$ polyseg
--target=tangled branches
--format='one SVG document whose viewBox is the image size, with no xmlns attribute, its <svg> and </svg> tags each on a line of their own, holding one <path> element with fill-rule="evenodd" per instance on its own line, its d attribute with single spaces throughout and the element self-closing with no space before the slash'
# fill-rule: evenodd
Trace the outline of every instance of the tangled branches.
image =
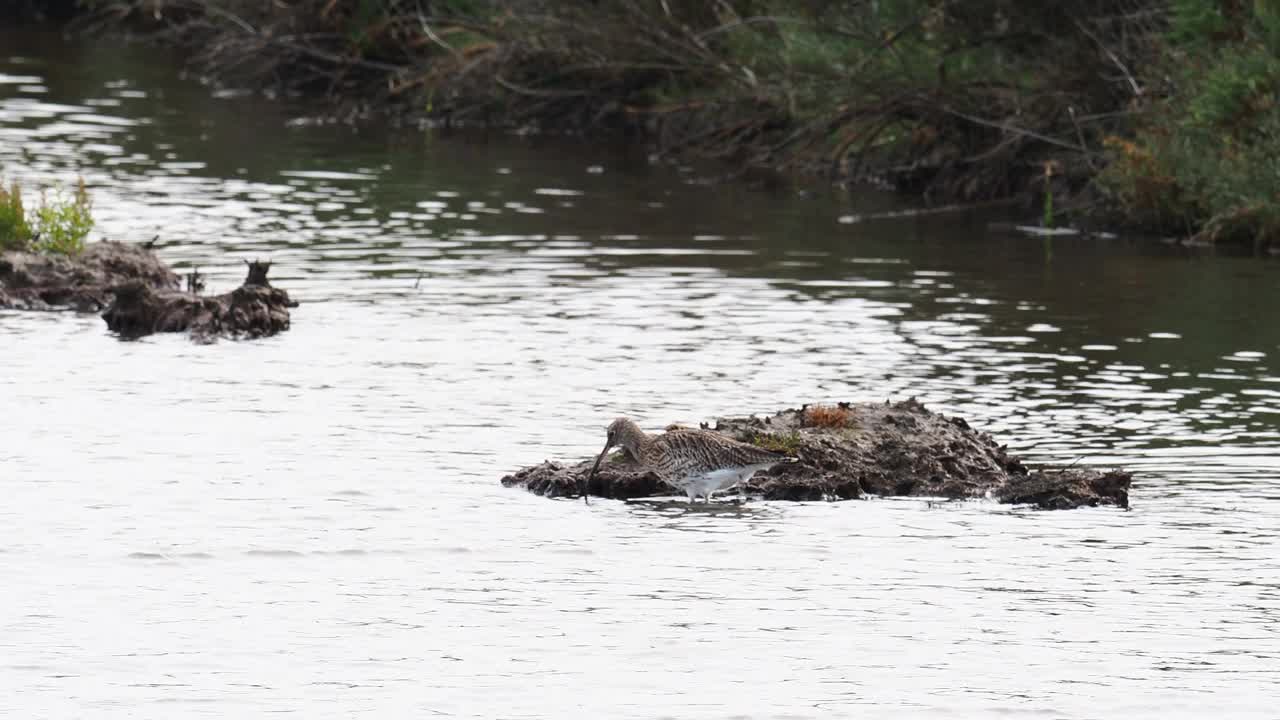
<svg viewBox="0 0 1280 720">
<path fill-rule="evenodd" d="M 451 123 L 523 126 L 545 131 L 574 132 L 600 128 L 643 132 L 661 152 L 721 158 L 743 166 L 819 172 L 844 179 L 872 179 L 937 198 L 988 199 L 1026 191 L 1045 181 L 1045 163 L 1054 163 L 1056 180 L 1079 190 L 1096 171 L 1103 140 L 1159 90 L 1137 71 L 1150 65 L 1152 38 L 1165 24 L 1164 3 L 1153 0 L 1075 0 L 1045 10 L 1012 0 L 884 0 L 873 2 L 726 0 L 503 1 L 303 0 L 288 4 L 236 0 L 108 0 L 97 13 L 97 21 L 147 28 L 165 39 L 197 50 L 195 61 L 222 78 L 300 92 L 324 93 L 351 106 L 397 104 Z"/>
</svg>

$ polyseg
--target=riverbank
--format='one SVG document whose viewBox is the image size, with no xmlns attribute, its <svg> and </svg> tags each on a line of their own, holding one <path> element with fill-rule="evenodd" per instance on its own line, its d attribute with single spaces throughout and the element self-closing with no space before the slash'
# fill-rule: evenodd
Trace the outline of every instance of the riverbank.
<svg viewBox="0 0 1280 720">
<path fill-rule="evenodd" d="M 1119 7 L 1080 0 L 1043 11 L 1002 0 L 978 6 L 908 0 L 865 7 L 816 2 L 651 2 L 514 4 L 493 0 L 435 5 L 393 1 L 370 7 L 311 0 L 287 5 L 218 0 L 172 4 L 118 0 L 96 3 L 77 28 L 125 31 L 188 49 L 195 67 L 227 82 L 326 98 L 326 113 L 345 119 L 388 113 L 445 125 L 479 125 L 582 135 L 624 134 L 650 144 L 658 157 L 714 159 L 739 172 L 761 171 L 891 187 L 932 204 L 1017 199 L 1028 218 L 1047 226 L 1100 224 L 1203 242 L 1247 242 L 1259 250 L 1280 246 L 1280 193 L 1266 170 L 1280 162 L 1279 19 L 1257 7 L 1197 0 L 1176 3 L 1134 0 Z"/>
</svg>

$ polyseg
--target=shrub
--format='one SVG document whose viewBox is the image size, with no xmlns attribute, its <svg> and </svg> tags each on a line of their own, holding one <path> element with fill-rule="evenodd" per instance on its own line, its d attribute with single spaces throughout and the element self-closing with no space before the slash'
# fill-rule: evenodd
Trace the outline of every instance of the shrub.
<svg viewBox="0 0 1280 720">
<path fill-rule="evenodd" d="M 1241 4 L 1211 0 L 1176 0 L 1169 31 L 1166 63 L 1178 89 L 1153 107 L 1147 122 L 1140 125 L 1133 140 L 1110 138 L 1111 162 L 1099 180 L 1130 219 L 1158 230 L 1180 233 L 1191 231 L 1203 239 L 1252 241 L 1255 245 L 1280 244 L 1280 13 L 1268 10 L 1266 3 Z"/>
<path fill-rule="evenodd" d="M 42 203 L 35 213 L 35 229 L 38 234 L 35 243 L 37 251 L 73 256 L 83 251 L 86 237 L 93 227 L 92 203 L 81 177 L 71 198 L 64 198 L 61 190 L 56 191 L 52 202 L 42 193 Z"/>
</svg>

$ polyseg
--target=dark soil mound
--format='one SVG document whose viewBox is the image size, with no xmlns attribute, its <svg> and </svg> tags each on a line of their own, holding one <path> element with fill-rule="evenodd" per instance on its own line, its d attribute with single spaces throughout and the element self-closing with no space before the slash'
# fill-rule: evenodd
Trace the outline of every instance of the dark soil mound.
<svg viewBox="0 0 1280 720">
<path fill-rule="evenodd" d="M 208 340 L 218 336 L 256 338 L 275 334 L 289 328 L 291 308 L 296 306 L 286 291 L 272 287 L 266 278 L 271 263 L 250 263 L 244 285 L 218 297 L 199 295 L 203 285 L 198 272 L 188 276 L 188 291 L 179 291 L 180 279 L 148 246 L 108 241 L 92 243 L 76 257 L 20 252 L 0 253 L 0 308 L 28 310 L 69 309 L 82 312 L 101 312 L 110 330 L 130 339 L 157 332 L 190 332 L 195 339 Z"/>
<path fill-rule="evenodd" d="M 914 399 L 894 404 L 845 404 L 785 410 L 771 417 L 720 419 L 712 429 L 733 438 L 794 456 L 797 462 L 778 465 L 755 475 L 744 490 L 745 494 L 773 500 L 832 500 L 856 498 L 865 495 L 963 498 L 990 497 L 1004 503 L 1031 504 L 1050 510 L 1099 505 L 1127 506 L 1131 474 L 1119 471 L 1101 472 L 1090 469 L 1043 469 L 1032 472 L 985 433 L 972 429 L 967 422 L 928 411 Z M 617 452 L 600 468 L 587 491 L 591 494 L 621 499 L 668 494 L 672 492 L 656 475 L 641 468 L 623 452 Z M 504 486 L 520 486 L 549 497 L 578 495 L 579 482 L 590 470 L 592 458 L 570 466 L 548 461 L 502 478 Z"/>
<path fill-rule="evenodd" d="M 0 255 L 0 308 L 32 310 L 72 309 L 83 312 L 99 312 L 110 304 L 115 286 L 130 283 L 137 283 L 153 289 L 177 289 L 180 278 L 148 248 L 141 245 L 109 241 L 90 243 L 80 255 L 73 257 L 23 252 L 5 252 Z"/>
</svg>

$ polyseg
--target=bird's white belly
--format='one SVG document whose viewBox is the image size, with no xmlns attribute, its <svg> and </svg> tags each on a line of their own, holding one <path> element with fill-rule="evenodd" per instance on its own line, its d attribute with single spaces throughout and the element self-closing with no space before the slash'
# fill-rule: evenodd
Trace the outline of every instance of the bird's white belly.
<svg viewBox="0 0 1280 720">
<path fill-rule="evenodd" d="M 770 466 L 770 464 L 732 468 L 719 469 L 703 473 L 689 475 L 674 483 L 683 491 L 694 496 L 702 496 L 720 490 L 725 489 L 748 479 L 757 471 Z"/>
</svg>

